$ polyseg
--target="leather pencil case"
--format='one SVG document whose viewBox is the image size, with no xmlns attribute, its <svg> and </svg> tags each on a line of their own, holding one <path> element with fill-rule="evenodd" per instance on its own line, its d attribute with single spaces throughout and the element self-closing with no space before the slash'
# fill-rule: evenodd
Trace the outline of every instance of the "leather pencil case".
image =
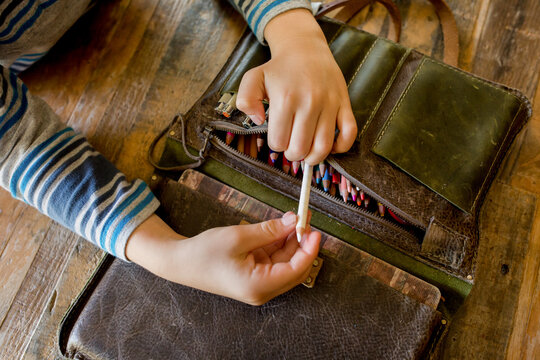
<svg viewBox="0 0 540 360">
<path fill-rule="evenodd" d="M 310 203 L 311 207 L 434 268 L 470 283 L 474 280 L 475 260 L 478 244 L 478 219 L 484 198 L 513 140 L 531 115 L 530 102 L 518 91 L 476 76 L 386 39 L 378 37 L 332 19 L 321 16 L 318 21 L 347 82 L 352 106 L 359 130 L 355 143 L 347 153 L 330 155 L 326 161 L 375 201 L 382 204 L 402 221 L 396 222 L 339 199 L 317 188 L 312 188 Z M 237 111 L 227 118 L 216 113 L 215 108 L 224 94 L 235 94 L 244 72 L 270 59 L 269 49 L 261 45 L 250 32 L 246 31 L 225 65 L 207 90 L 188 112 L 174 121 L 167 136 L 170 143 L 185 143 L 199 151 L 197 166 L 202 162 L 202 155 L 211 157 L 288 197 L 298 199 L 302 180 L 269 165 L 262 159 L 255 159 L 227 145 L 225 139 L 227 131 L 238 135 L 267 134 L 267 125 L 245 127 L 244 115 Z"/>
<path fill-rule="evenodd" d="M 309 359 L 351 358 L 360 359 L 415 359 L 429 356 L 445 326 L 441 324 L 442 315 L 437 309 L 441 293 L 436 287 L 323 232 L 320 257 L 313 266 L 319 273 L 311 282 L 316 284 L 313 288 L 299 286 L 258 308 L 229 299 L 166 281 L 137 266 L 106 256 L 85 289 L 64 318 L 59 336 L 62 355 L 72 359 L 248 359 L 304 358 Z M 281 212 L 199 172 L 187 170 L 178 181 L 165 180 L 160 187 L 161 215 L 176 231 L 191 236 L 213 227 L 237 224 L 243 221 L 256 222 L 281 216 Z"/>
</svg>

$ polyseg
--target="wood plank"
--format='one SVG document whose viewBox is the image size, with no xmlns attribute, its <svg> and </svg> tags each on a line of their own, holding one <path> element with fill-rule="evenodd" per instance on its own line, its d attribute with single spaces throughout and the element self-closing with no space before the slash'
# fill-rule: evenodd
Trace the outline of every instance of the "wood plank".
<svg viewBox="0 0 540 360">
<path fill-rule="evenodd" d="M 514 328 L 511 336 L 507 354 L 509 359 L 534 358 L 534 352 L 540 357 L 540 331 L 540 315 L 538 305 L 540 301 L 539 287 L 540 257 L 540 209 L 537 205 L 534 229 L 531 237 L 530 250 L 526 257 L 525 272 L 519 296 L 519 300 L 514 321 Z M 508 176 L 512 186 L 530 191 L 540 195 L 540 187 L 538 183 L 540 179 L 540 86 L 536 92 L 534 102 L 533 115 L 524 134 L 520 149 L 512 170 Z"/>
<path fill-rule="evenodd" d="M 540 270 L 538 270 L 536 278 L 536 288 L 532 300 L 533 305 L 529 315 L 530 320 L 528 324 L 526 334 L 523 338 L 522 351 L 522 359 L 536 359 L 540 358 L 540 280 Z M 536 230 L 537 239 L 540 236 L 540 225 L 537 225 Z"/>
<path fill-rule="evenodd" d="M 537 205 L 534 225 L 531 237 L 530 247 L 525 260 L 524 274 L 521 287 L 519 294 L 519 300 L 514 318 L 513 327 L 506 354 L 508 359 L 538 359 L 540 355 L 540 276 L 540 206 Z"/>
<path fill-rule="evenodd" d="M 8 201 L 1 203 L 13 206 L 13 208 L 0 214 L 0 223 L 10 222 L 3 231 L 6 236 L 2 241 L 4 245 L 0 253 L 0 279 L 2 279 L 0 286 L 0 330 L 3 329 L 5 320 L 7 315 L 11 310 L 16 295 L 24 280 L 44 237 L 47 232 L 52 221 L 33 208 L 10 198 Z M 4 190 L 0 188 L 0 200 L 4 200 L 11 195 Z"/>
<path fill-rule="evenodd" d="M 538 183 L 540 176 L 540 119 L 536 114 L 539 108 L 540 93 L 537 89 L 539 77 L 540 25 L 537 20 L 540 9 L 538 2 L 531 1 L 519 2 L 491 2 L 489 8 L 485 9 L 486 19 L 482 31 L 483 40 L 479 42 L 477 54 L 475 58 L 473 71 L 492 79 L 503 82 L 523 90 L 529 98 L 535 93 L 533 117 L 525 129 L 516 140 L 500 173 L 499 179 L 516 187 L 540 194 Z M 540 267 L 540 235 L 539 230 L 540 214 L 537 209 L 534 230 L 530 238 L 530 249 L 523 260 L 524 272 L 519 293 L 519 300 L 513 306 L 517 308 L 512 323 L 513 328 L 506 351 L 507 358 L 529 358 L 538 348 L 538 337 L 530 336 L 537 333 L 533 330 L 540 322 L 535 305 L 539 298 L 533 296 L 539 279 L 538 274 Z"/>
<path fill-rule="evenodd" d="M 121 19 L 115 19 L 114 36 L 108 36 L 109 38 L 122 39 L 122 41 L 115 40 L 108 43 L 99 62 L 99 68 L 93 70 L 73 112 L 69 118 L 68 123 L 84 133 L 91 143 L 96 132 L 99 121 L 103 120 L 105 111 L 116 91 L 127 67 L 142 39 L 151 17 L 158 3 L 145 0 L 132 0 Z"/>
<path fill-rule="evenodd" d="M 459 63 L 459 67 L 471 73 L 474 59 L 484 26 L 488 16 L 488 10 L 492 0 L 469 1 L 465 0 L 447 1 L 455 17 L 459 32 L 460 52 Z"/>
<path fill-rule="evenodd" d="M 100 68 L 102 57 L 116 39 L 114 35 L 131 0 L 113 0 L 104 2 L 98 2 L 94 8 L 81 18 L 51 50 L 48 54 L 35 65 L 20 75 L 21 79 L 29 86 L 32 93 L 41 97 L 50 105 L 63 121 L 67 122 L 85 90 L 90 79 Z"/>
<path fill-rule="evenodd" d="M 530 193 L 515 189 L 497 181 L 490 191 L 483 208 L 481 220 L 480 242 L 477 260 L 476 280 L 471 292 L 451 323 L 445 344 L 443 358 L 448 359 L 460 358 L 481 359 L 500 359 L 504 358 L 509 340 L 521 284 L 525 268 L 524 259 L 528 251 L 532 225 L 535 212 L 536 198 Z"/>
<path fill-rule="evenodd" d="M 538 87 L 533 103 L 533 114 L 530 120 L 520 138 L 516 143 L 515 157 L 515 161 L 507 166 L 503 175 L 505 179 L 513 186 L 535 193 L 540 194 L 540 87 Z M 540 85 L 540 73 L 537 80 Z"/>
<path fill-rule="evenodd" d="M 414 48 L 423 53 L 442 60 L 443 46 L 442 32 L 440 26 L 440 22 L 433 6 L 426 0 L 401 1 L 396 4 L 400 10 L 403 22 L 401 39 L 400 43 L 408 47 Z M 485 10 L 489 5 L 489 0 L 478 1 L 460 0 L 447 1 L 453 13 L 458 27 L 460 46 L 459 68 L 471 71 L 473 58 L 487 14 Z M 376 3 L 371 5 L 354 18 L 350 25 L 358 26 L 366 31 L 386 37 L 390 28 L 392 27 L 390 18 L 382 5 Z"/>
<path fill-rule="evenodd" d="M 163 53 L 162 59 L 149 87 L 147 94 L 140 108 L 140 114 L 124 114 L 117 122 L 130 123 L 129 116 L 136 116 L 137 121 L 126 135 L 122 149 L 116 161 L 120 169 L 131 169 L 135 167 L 143 170 L 145 180 L 149 178 L 154 169 L 145 161 L 141 162 L 141 159 L 146 159 L 146 154 L 152 140 L 165 127 L 169 124 L 176 113 L 187 111 L 206 89 L 226 61 L 243 31 L 244 25 L 242 18 L 229 6 L 214 2 L 204 2 L 194 1 L 182 15 L 185 19 L 179 23 L 167 49 Z"/>
<path fill-rule="evenodd" d="M 71 255 L 78 237 L 70 231 L 55 223 L 50 228 L 33 261 L 28 273 L 20 287 L 8 313 L 0 329 L 0 359 L 19 359 L 24 353 L 30 341 L 55 287 L 68 259 Z"/>
<path fill-rule="evenodd" d="M 104 49 L 108 48 L 107 43 L 113 40 L 112 35 L 121 22 L 114 21 L 124 13 L 130 1 L 103 4 L 85 17 L 81 23 L 75 26 L 76 36 L 69 36 L 65 38 L 34 68 L 25 73 L 24 79 L 32 92 L 45 98 L 58 114 L 66 117 L 70 114 L 89 80 L 93 79 L 89 76 L 94 74 Z M 1 217 L 0 222 L 6 221 L 10 224 L 2 227 L 4 234 L 0 238 L 0 246 L 2 257 L 10 260 L 0 262 L 0 277 L 6 280 L 2 283 L 0 295 L 0 328 L 4 329 L 3 321 L 9 309 L 30 267 L 47 231 L 53 222 L 30 207 L 14 199 L 7 199 L 11 196 L 2 189 L 0 203 L 10 209 Z M 101 24 L 91 27 L 90 31 L 81 29 L 98 14 Z M 65 49 L 66 42 L 70 44 L 69 48 L 71 52 L 57 51 Z M 43 81 L 43 73 L 57 76 L 50 76 L 47 81 Z M 80 46 L 81 41 L 89 46 Z M 81 66 L 81 58 L 85 59 Z"/>
<path fill-rule="evenodd" d="M 17 224 L 17 222 L 26 205 L 20 201 L 13 198 L 9 192 L 3 189 L 0 189 L 0 260 L 3 256 L 3 254 L 10 238 L 11 238 Z"/>
<path fill-rule="evenodd" d="M 540 25 L 537 20 L 540 9 L 537 1 L 504 1 L 484 0 L 481 4 L 475 27 L 473 41 L 467 49 L 467 57 L 472 59 L 471 68 L 472 72 L 522 90 L 530 98 L 537 89 L 540 64 L 538 57 L 540 50 Z M 504 323 L 513 329 L 510 335 L 502 326 L 497 341 L 488 336 L 476 345 L 477 349 L 488 348 L 497 349 L 510 358 L 522 358 L 525 332 L 530 321 L 536 323 L 531 316 L 531 304 L 535 302 L 531 297 L 538 279 L 538 231 L 536 226 L 529 238 L 531 248 L 519 262 L 516 257 L 510 274 L 513 279 L 511 288 L 517 292 L 518 296 L 512 299 L 507 297 L 506 306 L 510 309 L 516 309 L 515 313 L 498 312 L 492 307 L 477 307 L 478 313 L 484 313 L 484 323 Z M 537 157 L 540 150 L 537 120 L 533 118 L 526 128 L 515 141 L 499 175 L 501 181 L 529 191 L 539 192 L 537 184 L 540 173 L 538 169 L 539 162 Z M 491 241 L 491 246 L 500 249 L 491 255 L 500 257 L 510 250 L 507 246 L 513 246 L 500 237 L 494 237 Z M 486 286 L 478 280 L 470 296 L 473 300 L 478 301 L 487 294 L 475 298 L 475 291 L 481 291 Z M 494 285 L 492 296 L 497 297 L 500 292 L 508 290 L 505 283 Z M 463 332 L 478 339 L 480 333 L 469 329 Z M 512 205 L 516 204 L 516 200 L 508 199 Z M 505 322 L 504 317 L 511 319 L 510 323 Z M 484 257 L 479 256 L 479 266 Z M 534 103 L 538 104 L 538 93 Z M 535 222 L 539 222 L 537 214 Z M 521 249 L 521 242 L 517 248 Z"/>
<path fill-rule="evenodd" d="M 69 307 L 83 288 L 104 255 L 103 251 L 81 238 L 79 238 L 76 244 L 75 249 L 70 257 L 58 283 L 51 295 L 51 299 L 41 317 L 39 325 L 31 340 L 24 356 L 27 359 L 51 359 L 60 357 L 57 347 L 58 339 L 58 331 L 62 318 Z"/>
<path fill-rule="evenodd" d="M 476 74 L 521 90 L 527 97 L 532 98 L 536 90 L 540 68 L 540 57 L 538 56 L 540 48 L 540 23 L 537 18 L 540 13 L 540 3 L 536 0 L 510 0 L 500 1 L 490 1 L 486 20 L 481 32 L 475 55 L 472 71 Z"/>
<path fill-rule="evenodd" d="M 114 162 L 120 170 L 130 178 L 139 177 L 149 180 L 151 170 L 150 165 L 144 161 L 145 157 L 134 159 L 135 166 L 123 166 L 116 161 L 121 156 L 133 158 L 132 154 L 126 154 L 124 144 L 126 144 L 125 138 L 137 123 L 137 115 L 141 109 L 164 54 L 179 23 L 183 19 L 182 15 L 193 2 L 180 2 L 172 1 L 160 1 L 160 6 L 155 10 L 145 32 L 142 40 L 118 84 L 117 89 L 107 106 L 97 126 L 96 136 L 92 138 L 92 143 L 97 150 L 105 154 L 107 158 Z M 150 143 L 152 134 L 146 134 Z M 144 171 L 147 176 L 140 176 Z"/>
</svg>

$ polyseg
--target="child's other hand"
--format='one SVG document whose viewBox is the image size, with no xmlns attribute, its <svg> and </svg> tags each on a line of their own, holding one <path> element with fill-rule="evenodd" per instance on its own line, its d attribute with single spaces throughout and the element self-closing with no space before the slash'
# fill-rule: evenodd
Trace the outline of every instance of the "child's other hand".
<svg viewBox="0 0 540 360">
<path fill-rule="evenodd" d="M 314 232 L 308 233 L 299 246 L 295 233 L 296 215 L 289 212 L 280 219 L 271 220 L 256 224 L 232 226 L 212 229 L 191 238 L 181 240 L 169 231 L 171 241 L 161 239 L 156 242 L 148 237 L 154 237 L 161 231 L 148 229 L 146 238 L 132 237 L 128 243 L 127 253 L 128 258 L 164 278 L 178 283 L 235 299 L 253 305 L 260 305 L 294 287 L 306 279 L 319 250 L 320 233 Z"/>
<path fill-rule="evenodd" d="M 265 29 L 265 37 L 271 49 L 272 59 L 266 63 L 247 72 L 241 82 L 237 99 L 237 108 L 249 115 L 255 123 L 262 124 L 265 116 L 262 100 L 269 99 L 268 144 L 274 151 L 284 151 L 287 158 L 292 161 L 305 159 L 308 163 L 315 165 L 321 161 L 331 152 L 345 152 L 352 146 L 357 133 L 356 123 L 351 107 L 346 84 L 342 73 L 335 61 L 322 32 L 312 15 L 306 9 L 296 9 L 282 13 L 270 21 Z M 338 137 L 334 140 L 336 126 L 340 131 Z"/>
<path fill-rule="evenodd" d="M 184 248 L 183 253 L 188 255 L 186 266 L 181 267 L 190 273 L 186 280 L 181 282 L 190 286 L 239 300 L 252 305 L 260 305 L 294 287 L 306 279 L 319 250 L 320 234 L 313 232 L 304 238 L 302 246 L 298 244 L 295 233 L 296 217 L 293 213 L 288 213 L 282 218 L 256 224 L 232 226 L 208 230 L 195 237 L 183 241 L 178 245 Z"/>
</svg>

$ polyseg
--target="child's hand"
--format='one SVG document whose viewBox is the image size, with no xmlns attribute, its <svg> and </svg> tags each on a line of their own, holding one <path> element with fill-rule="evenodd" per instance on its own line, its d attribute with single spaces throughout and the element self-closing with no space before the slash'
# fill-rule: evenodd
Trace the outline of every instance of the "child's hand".
<svg viewBox="0 0 540 360">
<path fill-rule="evenodd" d="M 304 160 L 313 165 L 319 163 L 331 152 L 345 152 L 352 146 L 357 133 L 356 123 L 351 107 L 346 84 L 342 73 L 332 55 L 320 28 L 311 14 L 305 8 L 288 11 L 277 16 L 269 22 L 265 29 L 265 37 L 271 49 L 272 59 L 266 63 L 247 72 L 241 82 L 236 102 L 238 109 L 249 115 L 255 123 L 262 124 L 265 116 L 262 100 L 269 99 L 268 144 L 274 151 L 285 151 L 285 156 L 290 160 Z M 334 144 L 336 126 L 340 131 Z"/>
<path fill-rule="evenodd" d="M 161 230 L 150 228 L 131 237 L 128 243 L 127 254 L 128 258 L 164 278 L 185 285 L 232 298 L 254 305 L 260 305 L 294 287 L 306 279 L 319 250 L 320 234 L 313 232 L 304 237 L 301 247 L 297 242 L 295 233 L 296 217 L 293 213 L 287 213 L 283 218 L 250 225 L 242 225 L 211 229 L 192 238 L 181 240 L 170 230 L 166 231 L 170 240 L 153 240 Z M 153 219 L 164 224 L 159 219 Z"/>
</svg>

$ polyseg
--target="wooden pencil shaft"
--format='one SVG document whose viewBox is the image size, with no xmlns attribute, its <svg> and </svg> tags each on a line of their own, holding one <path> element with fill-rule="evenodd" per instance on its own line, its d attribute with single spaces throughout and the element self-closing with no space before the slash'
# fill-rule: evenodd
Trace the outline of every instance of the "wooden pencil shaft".
<svg viewBox="0 0 540 360">
<path fill-rule="evenodd" d="M 312 173 L 312 166 L 306 163 L 305 165 L 299 202 L 298 212 L 297 233 L 301 235 L 306 228 L 306 224 L 308 215 L 308 210 L 310 191 L 311 187 Z M 300 241 L 301 237 L 299 236 L 298 240 Z"/>
</svg>

